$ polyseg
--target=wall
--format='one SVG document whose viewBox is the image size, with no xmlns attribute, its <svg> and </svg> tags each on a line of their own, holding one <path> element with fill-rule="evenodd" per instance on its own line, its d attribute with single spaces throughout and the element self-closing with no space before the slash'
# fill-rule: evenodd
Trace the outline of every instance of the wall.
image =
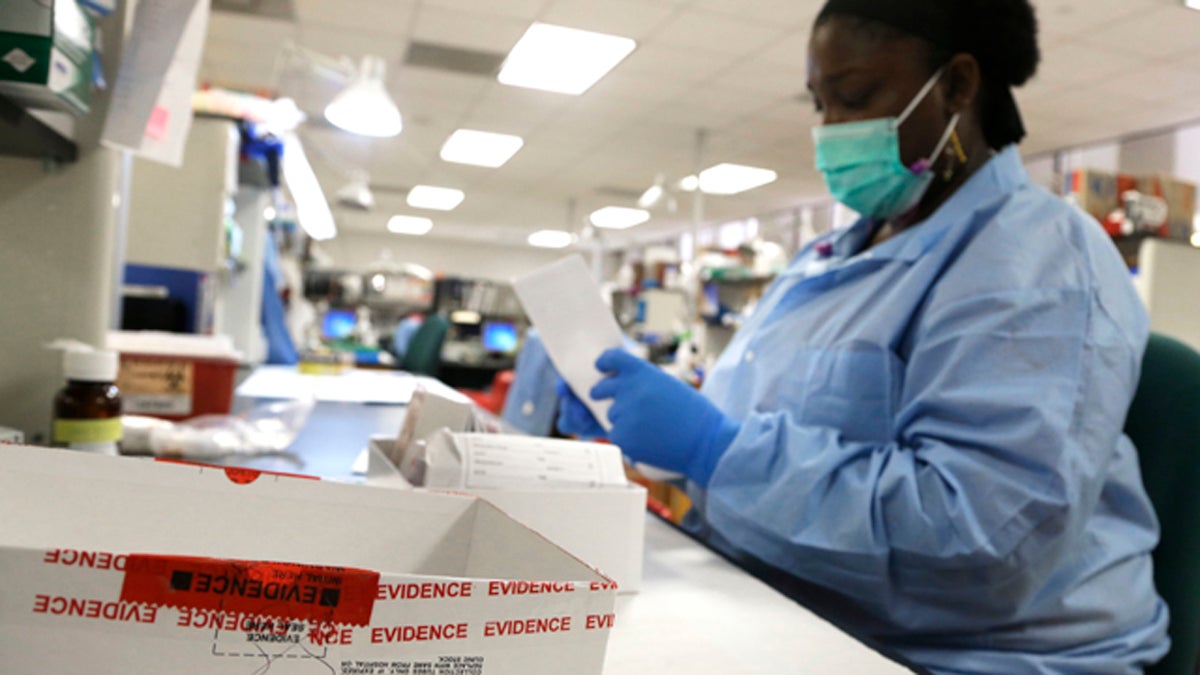
<svg viewBox="0 0 1200 675">
<path fill-rule="evenodd" d="M 31 442 L 45 441 L 49 426 L 54 392 L 62 385 L 61 354 L 46 350 L 42 345 L 57 338 L 70 338 L 102 346 L 110 317 L 116 219 L 114 204 L 118 175 L 118 160 L 115 151 L 100 149 L 56 170 L 46 172 L 40 160 L 0 157 L 0 246 L 0 417 L 0 425 L 23 429 Z"/>
<path fill-rule="evenodd" d="M 113 316 L 114 279 L 117 271 L 117 217 L 120 158 L 117 152 L 96 147 L 107 107 L 109 91 L 93 91 L 92 113 L 66 126 L 73 126 L 80 156 L 76 162 L 57 166 L 35 159 L 0 156 L 0 337 L 0 424 L 23 430 L 29 442 L 47 443 L 54 395 L 63 383 L 61 354 L 44 349 L 45 343 L 58 338 L 70 338 L 101 346 Z M 127 3 L 120 3 L 116 12 L 99 25 L 105 47 L 105 78 L 114 83 L 122 47 Z"/>
<path fill-rule="evenodd" d="M 331 257 L 335 268 L 366 271 L 388 250 L 392 261 L 416 263 L 446 276 L 506 282 L 540 266 L 548 264 L 575 252 L 570 249 L 555 250 L 490 244 L 395 235 L 385 236 L 352 233 L 343 231 L 335 239 L 319 243 L 320 249 Z M 590 251 L 580 251 L 586 260 L 591 263 Z"/>
</svg>

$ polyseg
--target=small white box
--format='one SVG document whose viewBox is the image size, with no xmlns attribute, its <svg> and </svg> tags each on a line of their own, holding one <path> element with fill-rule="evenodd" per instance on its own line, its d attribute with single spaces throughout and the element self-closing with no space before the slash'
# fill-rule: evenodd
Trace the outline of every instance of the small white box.
<svg viewBox="0 0 1200 675">
<path fill-rule="evenodd" d="M 22 431 L 16 429 L 0 426 L 0 443 L 9 444 L 20 444 L 24 443 L 24 435 Z"/>
<path fill-rule="evenodd" d="M 632 593 L 641 589 L 645 532 L 646 489 L 638 484 L 630 483 L 621 487 L 568 489 L 481 489 L 457 490 L 481 497 L 617 582 L 620 593 Z M 378 436 L 370 440 L 366 478 L 367 485 L 412 489 L 411 485 L 388 459 L 388 448 L 394 439 Z"/>
<path fill-rule="evenodd" d="M 185 673 L 206 675 L 398 673 L 513 674 L 601 673 L 615 599 L 615 584 L 482 500 L 467 496 L 331 483 L 246 470 L 184 465 L 19 446 L 0 447 L 0 508 L 7 520 L 0 537 L 0 672 L 10 675 L 33 673 Z"/>
</svg>

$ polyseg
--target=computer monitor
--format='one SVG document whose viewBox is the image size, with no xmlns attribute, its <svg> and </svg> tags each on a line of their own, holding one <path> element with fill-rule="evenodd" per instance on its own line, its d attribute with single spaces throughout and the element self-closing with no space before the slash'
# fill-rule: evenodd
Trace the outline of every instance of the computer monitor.
<svg viewBox="0 0 1200 675">
<path fill-rule="evenodd" d="M 352 333 L 357 321 L 356 312 L 352 309 L 328 309 L 322 319 L 322 337 L 327 340 L 340 340 L 349 337 Z"/>
<path fill-rule="evenodd" d="M 518 344 L 518 333 L 515 324 L 509 321 L 487 321 L 483 323 L 482 334 L 483 347 L 487 352 L 509 354 L 516 352 Z"/>
</svg>

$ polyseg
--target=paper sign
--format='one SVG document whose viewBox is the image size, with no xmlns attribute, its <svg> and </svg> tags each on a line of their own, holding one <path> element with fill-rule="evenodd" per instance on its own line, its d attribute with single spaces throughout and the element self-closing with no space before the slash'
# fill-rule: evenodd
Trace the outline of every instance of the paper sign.
<svg viewBox="0 0 1200 675">
<path fill-rule="evenodd" d="M 526 313 L 536 328 L 557 371 L 605 429 L 612 428 L 606 413 L 612 401 L 596 401 L 590 398 L 589 390 L 604 377 L 595 367 L 595 361 L 606 349 L 623 347 L 622 333 L 610 309 L 603 301 L 601 292 L 581 256 L 575 254 L 514 280 L 513 285 Z"/>
<path fill-rule="evenodd" d="M 146 158 L 176 166 L 182 163 L 183 148 L 191 123 L 191 97 L 201 57 L 209 12 L 209 0 L 158 0 L 137 3 L 134 19 L 120 67 L 102 137 L 103 144 L 120 149 L 129 149 Z M 169 112 L 161 139 L 155 136 L 152 117 L 157 107 Z"/>
</svg>

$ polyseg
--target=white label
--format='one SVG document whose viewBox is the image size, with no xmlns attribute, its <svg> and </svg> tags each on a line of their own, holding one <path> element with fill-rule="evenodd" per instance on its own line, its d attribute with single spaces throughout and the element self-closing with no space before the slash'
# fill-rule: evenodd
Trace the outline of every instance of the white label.
<svg viewBox="0 0 1200 675">
<path fill-rule="evenodd" d="M 129 414 L 166 415 L 190 415 L 192 411 L 192 397 L 188 394 L 169 395 L 165 394 L 136 394 L 136 395 L 122 395 L 122 407 L 124 412 Z"/>
<path fill-rule="evenodd" d="M 19 72 L 24 73 L 37 62 L 26 52 L 18 48 L 14 48 L 3 57 L 3 60 Z"/>
<path fill-rule="evenodd" d="M 54 92 L 61 92 L 71 88 L 77 82 L 79 74 L 75 65 L 58 49 L 53 49 L 51 53 L 51 63 L 48 81 L 48 88 Z"/>
<path fill-rule="evenodd" d="M 460 435 L 464 460 L 464 487 L 471 489 L 501 489 L 517 487 L 597 487 L 611 485 L 622 485 L 626 482 L 621 457 L 616 446 L 577 442 L 565 442 L 531 438 L 482 434 Z"/>
</svg>

